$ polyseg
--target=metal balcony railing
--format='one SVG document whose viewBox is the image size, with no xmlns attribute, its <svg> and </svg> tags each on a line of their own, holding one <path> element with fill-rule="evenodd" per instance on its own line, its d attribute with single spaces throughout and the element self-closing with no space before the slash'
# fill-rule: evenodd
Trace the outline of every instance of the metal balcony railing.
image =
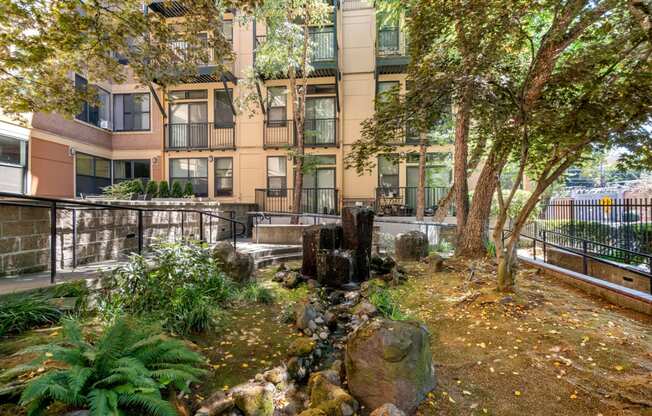
<svg viewBox="0 0 652 416">
<path fill-rule="evenodd" d="M 326 26 L 321 28 L 312 28 L 309 35 L 312 46 L 311 57 L 310 61 L 313 63 L 335 61 L 337 52 L 336 41 L 336 32 L 334 26 Z M 266 40 L 266 35 L 256 35 L 255 39 L 254 58 L 256 57 L 255 52 Z"/>
<path fill-rule="evenodd" d="M 382 187 L 376 189 L 376 211 L 379 215 L 392 216 L 412 216 L 416 215 L 417 196 L 418 187 Z M 426 213 L 432 215 L 436 210 L 440 202 L 447 194 L 450 188 L 448 187 L 425 187 L 425 207 Z"/>
<path fill-rule="evenodd" d="M 339 120 L 335 117 L 331 118 L 310 118 L 305 120 L 304 125 L 304 145 L 307 147 L 335 147 L 339 146 L 338 135 Z M 292 120 L 268 120 L 264 126 L 264 147 L 284 147 L 296 145 L 296 123 Z"/>
<path fill-rule="evenodd" d="M 399 27 L 384 27 L 378 29 L 377 38 L 377 56 L 406 56 L 406 40 L 404 35 Z"/>
<path fill-rule="evenodd" d="M 202 123 L 173 123 L 165 125 L 165 150 L 203 150 L 226 149 L 231 149 L 235 148 L 235 125 L 228 126 L 215 124 L 210 122 Z"/>
<path fill-rule="evenodd" d="M 300 213 L 325 214 L 339 215 L 339 193 L 338 189 L 332 188 L 304 188 L 302 191 Z M 294 189 L 290 188 L 268 188 L 266 189 L 256 189 L 255 194 L 255 201 L 258 206 L 258 210 L 263 212 L 284 213 L 293 212 Z"/>
</svg>

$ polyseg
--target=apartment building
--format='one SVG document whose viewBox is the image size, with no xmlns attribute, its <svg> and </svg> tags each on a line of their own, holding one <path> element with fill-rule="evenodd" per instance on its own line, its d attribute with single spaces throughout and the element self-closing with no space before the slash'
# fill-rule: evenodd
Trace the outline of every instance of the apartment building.
<svg viewBox="0 0 652 416">
<path fill-rule="evenodd" d="M 99 108 L 88 106 L 72 121 L 52 114 L 31 114 L 29 128 L 22 128 L 0 117 L 0 188 L 33 194 L 71 197 L 96 194 L 109 183 L 132 178 L 192 182 L 197 196 L 232 203 L 257 203 L 260 210 L 287 211 L 292 210 L 293 180 L 292 164 L 288 152 L 294 144 L 296 126 L 292 119 L 292 104 L 287 95 L 288 79 L 261 79 L 259 98 L 262 110 L 254 114 L 238 114 L 232 100 L 242 94 L 237 80 L 256 62 L 256 47 L 266 36 L 263 22 L 239 25 L 231 12 L 224 16 L 225 35 L 231 39 L 235 58 L 228 73 L 216 74 L 214 63 L 201 67 L 194 79 L 167 92 L 150 91 L 134 82 L 116 85 L 97 85 L 102 104 Z M 396 164 L 381 156 L 374 172 L 362 176 L 344 166 L 344 158 L 360 135 L 361 122 L 373 115 L 377 94 L 398 85 L 403 93 L 407 88 L 406 69 L 409 61 L 402 21 L 381 24 L 372 5 L 364 0 L 335 0 L 331 24 L 310 31 L 314 47 L 306 108 L 306 152 L 315 156 L 316 169 L 305 176 L 302 194 L 302 211 L 334 214 L 343 205 L 373 205 L 391 215 L 414 215 L 418 177 L 416 136 L 396 142 L 396 152 L 407 154 L 406 160 Z M 450 185 L 452 145 L 428 147 L 426 205 L 433 208 Z M 155 0 L 149 8 L 171 19 L 182 18 L 183 11 Z M 87 80 L 77 74 L 74 82 L 82 84 Z"/>
</svg>

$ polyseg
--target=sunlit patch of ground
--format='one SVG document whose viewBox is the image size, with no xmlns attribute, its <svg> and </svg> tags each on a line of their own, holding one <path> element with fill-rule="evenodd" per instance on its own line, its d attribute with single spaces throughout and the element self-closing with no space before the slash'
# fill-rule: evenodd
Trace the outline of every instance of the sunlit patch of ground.
<svg viewBox="0 0 652 416">
<path fill-rule="evenodd" d="M 432 350 L 437 369 L 438 386 L 417 412 L 422 415 L 652 415 L 652 318 L 611 305 L 531 270 L 524 270 L 519 273 L 517 293 L 508 297 L 494 291 L 495 277 L 492 266 L 484 263 L 469 264 L 450 260 L 451 270 L 435 274 L 422 264 L 407 264 L 411 277 L 405 286 L 394 289 L 403 309 L 414 317 L 424 322 L 432 333 Z"/>
</svg>

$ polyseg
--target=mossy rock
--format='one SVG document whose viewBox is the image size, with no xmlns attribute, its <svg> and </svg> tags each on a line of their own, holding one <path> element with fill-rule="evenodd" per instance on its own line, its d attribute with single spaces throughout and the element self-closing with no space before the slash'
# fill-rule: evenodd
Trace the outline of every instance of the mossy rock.
<svg viewBox="0 0 652 416">
<path fill-rule="evenodd" d="M 306 356 L 312 353 L 315 349 L 316 345 L 315 341 L 310 338 L 306 337 L 299 337 L 292 342 L 288 348 L 289 356 L 293 356 L 300 357 Z"/>
<path fill-rule="evenodd" d="M 274 412 L 273 395 L 273 389 L 268 388 L 265 386 L 253 384 L 246 384 L 233 389 L 233 397 L 236 407 L 246 416 L 272 416 Z"/>
<path fill-rule="evenodd" d="M 309 408 L 300 413 L 299 416 L 327 416 L 327 414 L 322 410 L 318 408 Z"/>
</svg>

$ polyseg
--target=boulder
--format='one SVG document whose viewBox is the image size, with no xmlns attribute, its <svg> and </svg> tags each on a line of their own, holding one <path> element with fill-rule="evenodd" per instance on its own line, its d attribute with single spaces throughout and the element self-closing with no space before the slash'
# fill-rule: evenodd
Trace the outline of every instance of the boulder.
<svg viewBox="0 0 652 416">
<path fill-rule="evenodd" d="M 290 344 L 288 348 L 288 352 L 289 356 L 295 356 L 299 357 L 306 356 L 313 352 L 316 346 L 315 340 L 307 337 L 298 337 Z"/>
<path fill-rule="evenodd" d="M 337 376 L 332 370 L 325 372 L 318 372 L 311 375 L 309 382 L 310 402 L 312 407 L 321 409 L 329 416 L 350 416 L 357 412 L 359 406 L 358 403 L 352 396 L 339 386 L 339 383 L 333 383 L 333 378 Z"/>
<path fill-rule="evenodd" d="M 317 276 L 317 254 L 319 243 L 319 236 L 322 225 L 315 225 L 306 228 L 303 230 L 302 239 L 302 244 L 303 248 L 302 255 L 302 265 L 301 272 L 304 276 L 313 277 Z"/>
<path fill-rule="evenodd" d="M 282 285 L 286 288 L 291 289 L 293 289 L 299 286 L 302 282 L 302 278 L 300 274 L 296 272 L 287 272 L 282 281 Z"/>
<path fill-rule="evenodd" d="M 354 261 L 351 252 L 347 251 L 333 250 L 319 250 L 317 257 L 317 280 L 320 284 L 334 288 L 340 288 L 352 282 L 353 278 L 354 267 L 353 263 Z"/>
<path fill-rule="evenodd" d="M 358 329 L 349 336 L 346 347 L 345 363 L 348 385 L 351 394 L 368 409 L 375 409 L 387 403 L 391 403 L 407 414 L 413 413 L 419 404 L 436 385 L 435 373 L 429 343 L 429 334 L 423 326 L 415 322 L 395 321 L 384 319 L 375 319 L 362 324 Z"/>
<path fill-rule="evenodd" d="M 195 414 L 195 416 L 214 416 L 219 415 L 230 409 L 234 406 L 235 402 L 232 397 L 227 397 L 224 392 L 219 391 L 207 399 L 203 402 L 201 407 Z"/>
<path fill-rule="evenodd" d="M 371 257 L 370 265 L 371 271 L 372 271 L 379 275 L 385 275 L 390 273 L 395 268 L 396 262 L 391 256 L 383 255 L 375 255 Z"/>
<path fill-rule="evenodd" d="M 370 416 L 405 416 L 405 413 L 399 409 L 393 404 L 387 403 L 371 412 Z"/>
<path fill-rule="evenodd" d="M 266 380 L 274 384 L 279 384 L 287 382 L 288 378 L 287 370 L 282 367 L 275 367 L 265 372 L 263 375 Z"/>
<path fill-rule="evenodd" d="M 353 275 L 355 282 L 363 282 L 369 278 L 369 268 L 373 235 L 373 227 L 374 213 L 371 209 L 355 207 L 345 207 L 342 211 L 343 242 L 342 247 L 352 251 L 355 269 Z"/>
<path fill-rule="evenodd" d="M 365 316 L 369 317 L 373 317 L 377 315 L 378 311 L 376 307 L 371 303 L 367 301 L 361 302 L 353 308 L 353 314 L 359 317 Z"/>
<path fill-rule="evenodd" d="M 399 261 L 418 261 L 426 257 L 428 254 L 429 245 L 427 237 L 423 232 L 417 231 L 410 231 L 410 232 L 399 234 L 396 239 L 395 246 L 395 255 Z"/>
<path fill-rule="evenodd" d="M 313 305 L 308 302 L 300 302 L 295 307 L 295 322 L 296 326 L 299 330 L 303 330 L 309 328 L 310 322 L 314 320 L 318 315 L 317 311 Z"/>
<path fill-rule="evenodd" d="M 243 412 L 244 416 L 272 416 L 274 412 L 274 407 L 273 398 L 274 388 L 272 384 L 262 385 L 251 383 L 235 387 L 232 391 L 232 396 L 236 407 Z"/>
<path fill-rule="evenodd" d="M 237 283 L 242 284 L 249 283 L 255 279 L 254 275 L 255 265 L 252 254 L 237 252 L 229 242 L 219 242 L 213 250 L 213 257 L 222 267 L 225 274 Z"/>
<path fill-rule="evenodd" d="M 439 255 L 435 253 L 432 253 L 426 257 L 425 262 L 425 263 L 429 264 L 434 272 L 439 272 L 443 271 L 444 265 L 444 258 Z"/>
</svg>

